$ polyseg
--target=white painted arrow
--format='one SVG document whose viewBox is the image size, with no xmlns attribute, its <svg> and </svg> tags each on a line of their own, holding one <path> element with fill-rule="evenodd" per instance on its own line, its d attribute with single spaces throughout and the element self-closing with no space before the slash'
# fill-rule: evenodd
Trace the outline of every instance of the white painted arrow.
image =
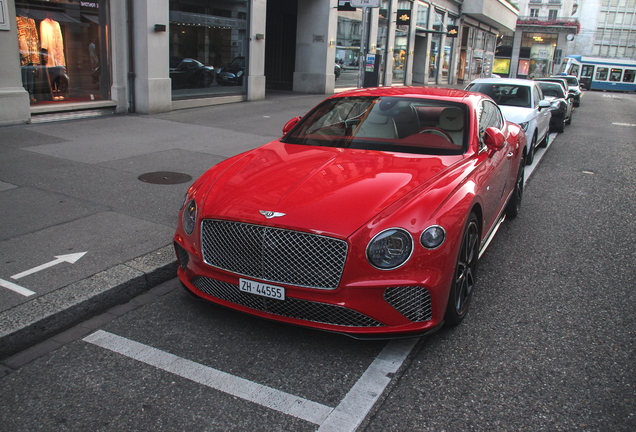
<svg viewBox="0 0 636 432">
<path fill-rule="evenodd" d="M 10 277 L 17 280 L 21 278 L 35 273 L 48 268 L 54 266 L 63 262 L 67 262 L 73 264 L 86 254 L 88 252 L 82 252 L 80 253 L 71 254 L 65 255 L 55 256 L 55 260 L 49 262 L 25 271 L 12 276 Z"/>
</svg>

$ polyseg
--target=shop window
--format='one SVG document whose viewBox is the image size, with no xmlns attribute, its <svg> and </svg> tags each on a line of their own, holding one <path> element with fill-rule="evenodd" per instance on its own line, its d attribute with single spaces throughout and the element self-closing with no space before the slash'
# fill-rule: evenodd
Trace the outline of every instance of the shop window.
<svg viewBox="0 0 636 432">
<path fill-rule="evenodd" d="M 56 104 L 68 102 L 85 102 L 95 100 L 110 99 L 110 82 L 108 44 L 103 43 L 107 26 L 105 11 L 108 7 L 106 0 L 96 0 L 88 2 L 46 3 L 40 1 L 16 0 L 16 26 L 18 38 L 22 81 L 24 87 L 28 92 L 32 104 Z"/>
<path fill-rule="evenodd" d="M 169 73 L 171 81 L 173 100 L 206 97 L 220 96 L 245 93 L 248 72 L 246 59 L 248 46 L 247 37 L 247 0 L 240 0 L 229 2 L 210 0 L 174 0 L 169 2 L 170 32 L 170 66 Z"/>
</svg>

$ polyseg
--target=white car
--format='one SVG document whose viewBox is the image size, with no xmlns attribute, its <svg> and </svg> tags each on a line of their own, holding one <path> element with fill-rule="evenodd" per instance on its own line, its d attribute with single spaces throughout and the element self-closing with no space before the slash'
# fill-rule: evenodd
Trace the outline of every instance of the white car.
<svg viewBox="0 0 636 432">
<path fill-rule="evenodd" d="M 466 90 L 482 93 L 492 98 L 499 106 L 506 119 L 520 125 L 527 135 L 526 165 L 532 164 L 537 147 L 547 145 L 549 137 L 549 129 L 551 117 L 551 103 L 545 99 L 543 94 L 537 83 L 531 80 L 500 78 L 483 78 L 472 81 L 466 88 Z"/>
</svg>

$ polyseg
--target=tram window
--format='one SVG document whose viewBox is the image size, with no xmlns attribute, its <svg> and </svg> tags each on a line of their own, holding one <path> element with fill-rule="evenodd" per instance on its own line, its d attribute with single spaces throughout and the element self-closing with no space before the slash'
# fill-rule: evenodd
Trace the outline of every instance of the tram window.
<svg viewBox="0 0 636 432">
<path fill-rule="evenodd" d="M 609 81 L 616 82 L 620 82 L 622 74 L 622 69 L 616 69 L 612 68 L 611 71 L 609 79 Z"/>
<path fill-rule="evenodd" d="M 570 69 L 569 75 L 573 75 L 578 77 L 579 73 L 579 65 L 575 64 L 573 64 Z"/>
<path fill-rule="evenodd" d="M 590 77 L 590 79 L 593 75 L 594 66 L 592 65 L 583 65 L 581 75 L 581 77 Z"/>
<path fill-rule="evenodd" d="M 626 69 L 623 78 L 623 82 L 629 82 L 633 83 L 635 81 L 636 75 L 636 70 L 632 70 Z"/>
<path fill-rule="evenodd" d="M 609 69 L 607 68 L 597 68 L 596 72 L 596 76 L 595 80 L 598 81 L 606 81 L 607 79 Z"/>
</svg>

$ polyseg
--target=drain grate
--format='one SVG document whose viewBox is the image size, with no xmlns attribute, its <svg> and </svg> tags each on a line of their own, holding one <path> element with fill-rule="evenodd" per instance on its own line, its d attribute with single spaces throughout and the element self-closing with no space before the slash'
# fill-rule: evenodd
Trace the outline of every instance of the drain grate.
<svg viewBox="0 0 636 432">
<path fill-rule="evenodd" d="M 159 172 L 153 172 L 140 175 L 138 179 L 146 183 L 166 185 L 185 183 L 191 181 L 192 177 L 186 174 L 174 172 L 161 171 Z"/>
</svg>

